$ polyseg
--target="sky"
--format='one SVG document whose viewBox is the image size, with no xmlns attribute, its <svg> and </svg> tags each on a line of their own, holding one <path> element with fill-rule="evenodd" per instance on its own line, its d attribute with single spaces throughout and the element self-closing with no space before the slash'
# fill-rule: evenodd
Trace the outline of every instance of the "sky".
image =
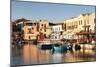
<svg viewBox="0 0 100 67">
<path fill-rule="evenodd" d="M 49 3 L 44 3 L 34 2 L 20 1 L 14 1 L 12 2 L 11 11 L 11 19 L 14 20 L 21 18 L 23 18 L 31 20 L 41 19 L 45 19 L 52 22 L 53 21 L 62 21 L 75 16 L 78 16 L 83 13 L 91 13 L 95 12 L 95 6 L 91 6 L 81 5 L 65 4 L 61 4 Z"/>
</svg>

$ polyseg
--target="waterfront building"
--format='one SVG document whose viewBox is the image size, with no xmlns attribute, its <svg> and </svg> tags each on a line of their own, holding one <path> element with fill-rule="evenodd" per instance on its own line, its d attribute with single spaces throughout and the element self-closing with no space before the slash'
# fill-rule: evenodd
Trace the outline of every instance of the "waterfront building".
<svg viewBox="0 0 100 67">
<path fill-rule="evenodd" d="M 12 22 L 13 32 L 15 32 L 20 33 L 22 38 L 25 40 L 32 40 L 36 39 L 40 40 L 43 39 L 41 40 L 48 39 L 54 39 L 58 40 L 57 39 L 59 40 L 65 38 L 63 39 L 67 39 L 72 40 L 72 39 L 76 40 L 80 39 L 87 40 L 95 40 L 95 34 L 96 24 L 96 20 L 95 13 L 84 13 L 86 14 L 81 14 L 78 16 L 70 18 L 66 20 L 61 23 L 52 23 L 54 22 L 50 23 L 49 21 L 42 19 L 32 21 L 34 20 L 28 20 L 21 18 L 23 19 L 20 19 L 16 20 L 13 24 Z"/>
<path fill-rule="evenodd" d="M 61 37 L 62 33 L 62 30 L 63 32 L 62 27 L 62 23 L 58 23 L 51 26 L 52 33 L 51 34 L 51 39 L 59 40 L 62 39 L 62 35 Z"/>
<path fill-rule="evenodd" d="M 95 24 L 96 22 L 95 13 L 87 13 L 85 14 L 80 14 L 79 16 L 70 18 L 70 19 L 64 21 L 63 26 L 64 27 L 62 27 L 64 31 L 63 34 L 64 35 L 66 39 L 78 39 L 84 37 L 83 40 L 85 38 L 89 39 L 87 38 L 88 36 L 89 35 L 93 33 L 95 33 Z M 77 34 L 80 35 L 82 36 L 77 36 Z M 85 33 L 85 34 L 84 35 L 84 33 Z"/>
<path fill-rule="evenodd" d="M 31 39 L 35 39 L 42 40 L 46 38 L 48 38 L 51 33 L 51 29 L 49 25 L 49 22 L 46 20 L 36 20 L 32 21 L 28 21 L 24 23 L 23 32 L 24 30 L 24 39 L 28 39 L 27 40 Z"/>
<path fill-rule="evenodd" d="M 49 22 L 46 20 L 41 20 L 41 19 L 37 21 L 39 25 L 39 31 L 40 35 L 44 35 L 46 38 L 50 38 L 49 37 L 51 33 L 51 29 L 49 25 Z"/>
<path fill-rule="evenodd" d="M 23 33 L 24 39 L 25 40 L 36 40 L 38 37 L 39 33 L 37 29 L 37 23 L 33 21 L 26 21 L 28 22 L 24 22 L 23 32 L 24 34 Z"/>
<path fill-rule="evenodd" d="M 17 32 L 15 33 L 22 32 L 24 24 L 25 23 L 23 22 L 30 21 L 23 18 L 19 19 L 18 19 L 14 21 L 11 23 L 12 27 L 12 32 Z"/>
<path fill-rule="evenodd" d="M 23 30 L 24 24 L 23 26 L 24 22 L 29 21 L 23 18 L 20 19 L 18 19 L 12 22 L 11 25 L 12 29 L 11 27 L 12 30 L 10 31 L 12 32 L 11 37 L 12 43 L 14 43 L 15 45 L 15 43 L 20 41 L 24 39 L 23 36 Z"/>
</svg>

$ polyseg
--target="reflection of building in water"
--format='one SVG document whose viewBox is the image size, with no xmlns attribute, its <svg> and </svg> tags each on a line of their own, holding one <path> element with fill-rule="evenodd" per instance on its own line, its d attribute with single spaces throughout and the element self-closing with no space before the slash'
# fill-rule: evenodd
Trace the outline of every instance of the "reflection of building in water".
<svg viewBox="0 0 100 67">
<path fill-rule="evenodd" d="M 27 45 L 23 47 L 23 60 L 25 64 L 29 64 L 30 62 L 30 50 L 29 45 Z"/>
<path fill-rule="evenodd" d="M 24 44 L 23 50 L 22 54 L 23 52 L 23 58 L 24 64 L 34 64 L 32 63 L 37 64 L 38 60 L 38 50 L 36 46 L 37 45 L 32 45 L 26 44 L 25 46 Z"/>
<path fill-rule="evenodd" d="M 52 55 L 50 50 L 40 50 L 38 54 L 38 63 L 41 64 L 52 63 Z"/>
<path fill-rule="evenodd" d="M 78 34 L 82 34 L 82 36 L 80 36 L 79 38 L 83 37 L 84 36 L 84 38 L 90 37 L 89 36 L 86 36 L 85 34 L 89 35 L 88 34 L 92 37 L 95 38 L 95 36 L 94 35 L 90 35 L 95 33 L 95 23 L 96 23 L 95 13 L 87 13 L 87 14 L 81 14 L 80 16 L 77 17 L 74 17 L 64 21 L 64 24 L 63 24 L 63 30 L 64 30 L 63 35 L 65 35 L 64 38 L 66 38 L 66 39 L 78 39 L 78 36 L 76 35 L 77 32 Z M 84 36 L 85 35 L 85 36 Z M 86 36 L 86 37 L 85 37 Z"/>
<path fill-rule="evenodd" d="M 54 55 L 53 53 L 52 61 L 53 59 L 53 63 L 59 63 L 63 62 L 63 58 L 62 57 L 63 55 L 59 53 L 55 53 Z"/>
</svg>

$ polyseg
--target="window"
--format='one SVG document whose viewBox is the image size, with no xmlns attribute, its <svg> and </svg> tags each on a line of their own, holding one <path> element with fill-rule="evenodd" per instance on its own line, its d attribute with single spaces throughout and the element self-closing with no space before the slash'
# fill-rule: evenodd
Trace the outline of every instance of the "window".
<svg viewBox="0 0 100 67">
<path fill-rule="evenodd" d="M 33 24 L 36 25 L 36 23 Z"/>
<path fill-rule="evenodd" d="M 46 28 L 46 24 L 44 24 L 44 28 Z"/>
<path fill-rule="evenodd" d="M 42 31 L 42 29 L 39 30 Z"/>
<path fill-rule="evenodd" d="M 81 26 L 82 24 L 82 19 L 81 21 Z"/>
<path fill-rule="evenodd" d="M 96 18 L 94 18 L 94 25 L 96 22 Z"/>
<path fill-rule="evenodd" d="M 86 20 L 84 20 L 84 24 L 86 24 Z"/>
<path fill-rule="evenodd" d="M 34 30 L 33 26 L 32 29 L 33 30 Z"/>
<path fill-rule="evenodd" d="M 87 21 L 87 24 L 89 24 L 89 18 Z"/>
<path fill-rule="evenodd" d="M 31 28 L 27 29 L 30 31 L 27 33 L 32 33 Z"/>
<path fill-rule="evenodd" d="M 80 24 L 80 19 L 79 21 L 79 26 Z"/>
<path fill-rule="evenodd" d="M 43 26 L 43 24 L 40 25 Z"/>
<path fill-rule="evenodd" d="M 46 28 L 45 31 L 46 33 Z"/>
<path fill-rule="evenodd" d="M 64 29 L 66 32 L 66 24 L 64 24 Z"/>
<path fill-rule="evenodd" d="M 30 35 L 29 37 L 29 41 L 31 39 Z"/>
<path fill-rule="evenodd" d="M 46 33 L 46 24 L 44 24 L 44 30 Z"/>
</svg>

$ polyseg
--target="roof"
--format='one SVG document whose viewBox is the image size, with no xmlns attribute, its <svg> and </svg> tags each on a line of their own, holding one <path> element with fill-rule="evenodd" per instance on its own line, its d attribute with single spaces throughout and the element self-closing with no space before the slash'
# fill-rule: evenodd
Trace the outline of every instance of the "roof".
<svg viewBox="0 0 100 67">
<path fill-rule="evenodd" d="M 24 22 L 27 21 L 31 21 L 24 18 L 20 18 L 22 19 L 18 19 L 13 22 L 18 23 L 24 21 Z"/>
</svg>

